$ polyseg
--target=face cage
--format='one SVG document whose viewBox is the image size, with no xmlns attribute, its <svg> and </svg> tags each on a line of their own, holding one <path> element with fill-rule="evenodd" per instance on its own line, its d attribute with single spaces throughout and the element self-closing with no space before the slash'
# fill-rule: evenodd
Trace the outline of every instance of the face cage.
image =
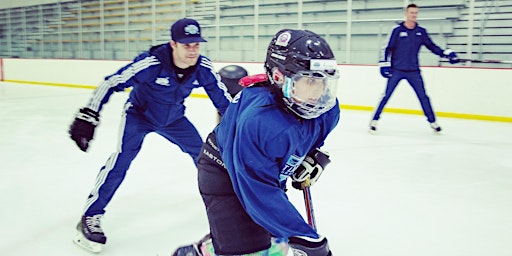
<svg viewBox="0 0 512 256">
<path fill-rule="evenodd" d="M 291 78 L 285 76 L 285 81 L 282 89 L 284 97 L 283 99 L 289 109 L 293 111 L 297 115 L 305 119 L 313 119 L 330 110 L 336 104 L 336 100 L 339 77 L 338 71 L 333 71 L 332 75 L 322 71 L 300 71 Z M 323 84 L 325 85 L 323 92 L 315 103 L 302 100 L 294 95 L 295 84 L 300 78 L 313 79 L 321 79 Z"/>
</svg>

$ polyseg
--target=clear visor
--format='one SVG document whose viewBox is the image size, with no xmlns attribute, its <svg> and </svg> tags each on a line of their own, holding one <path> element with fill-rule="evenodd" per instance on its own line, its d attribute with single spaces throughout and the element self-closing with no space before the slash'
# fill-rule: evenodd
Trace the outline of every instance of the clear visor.
<svg viewBox="0 0 512 256">
<path fill-rule="evenodd" d="M 315 105 L 323 106 L 330 105 L 330 103 L 335 102 L 339 77 L 338 71 L 334 71 L 330 74 L 323 71 L 300 71 L 291 78 L 286 79 L 286 84 L 283 88 L 284 96 L 290 99 L 293 99 L 294 103 L 301 104 Z"/>
</svg>

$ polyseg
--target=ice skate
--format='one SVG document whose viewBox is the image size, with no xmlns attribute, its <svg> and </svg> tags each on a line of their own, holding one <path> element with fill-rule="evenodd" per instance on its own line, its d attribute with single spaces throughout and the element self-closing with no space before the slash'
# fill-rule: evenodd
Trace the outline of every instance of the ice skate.
<svg viewBox="0 0 512 256">
<path fill-rule="evenodd" d="M 431 128 L 437 133 L 441 132 L 441 127 L 435 122 L 431 122 L 433 123 L 430 123 Z"/>
<path fill-rule="evenodd" d="M 77 233 L 74 239 L 73 238 L 74 243 L 88 251 L 95 253 L 100 253 L 107 239 L 102 230 L 100 221 L 103 215 L 102 214 L 98 214 L 93 216 L 82 216 L 81 221 L 77 225 Z"/>
<path fill-rule="evenodd" d="M 376 133 L 377 127 L 377 120 L 372 120 L 370 123 L 369 128 L 369 132 L 372 134 Z"/>
</svg>

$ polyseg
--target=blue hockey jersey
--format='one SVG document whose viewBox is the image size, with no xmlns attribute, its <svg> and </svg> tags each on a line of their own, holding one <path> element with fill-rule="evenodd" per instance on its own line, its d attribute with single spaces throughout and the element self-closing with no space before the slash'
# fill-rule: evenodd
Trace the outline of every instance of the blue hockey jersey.
<svg viewBox="0 0 512 256">
<path fill-rule="evenodd" d="M 213 68 L 212 62 L 207 58 L 201 55 L 195 67 L 196 69 L 181 84 L 172 66 L 172 49 L 168 42 L 154 47 L 136 57 L 133 62 L 121 68 L 114 74 L 106 77 L 104 81 L 98 86 L 89 102 L 87 107 L 99 112 L 104 104 L 107 103 L 112 93 L 118 91 L 122 91 L 126 88 L 133 87 L 128 100 L 136 111 L 144 115 L 157 125 L 166 125 L 182 117 L 185 111 L 184 101 L 194 88 L 203 87 L 215 106 L 222 115 L 231 101 L 231 96 L 228 92 L 226 86 L 222 83 L 220 78 Z"/>
<path fill-rule="evenodd" d="M 315 119 L 299 119 L 294 115 L 284 110 L 269 91 L 268 87 L 250 87 L 243 90 L 238 101 L 231 104 L 223 117 L 222 121 L 215 129 L 218 147 L 231 179 L 234 190 L 245 210 L 254 221 L 268 231 L 274 236 L 287 238 L 293 236 L 319 237 L 315 230 L 306 223 L 301 215 L 288 199 L 284 189 L 287 177 L 292 174 L 305 157 L 308 152 L 323 145 L 325 139 L 338 123 L 340 112 L 338 102 L 332 109 Z"/>
<path fill-rule="evenodd" d="M 382 48 L 380 62 L 391 62 L 391 68 L 395 70 L 406 71 L 416 71 L 420 70 L 419 65 L 418 54 L 421 46 L 423 45 L 435 54 L 443 57 L 443 50 L 432 41 L 427 32 L 426 29 L 417 24 L 413 29 L 406 28 L 403 22 L 393 28 L 392 32 L 388 35 L 387 44 Z"/>
</svg>

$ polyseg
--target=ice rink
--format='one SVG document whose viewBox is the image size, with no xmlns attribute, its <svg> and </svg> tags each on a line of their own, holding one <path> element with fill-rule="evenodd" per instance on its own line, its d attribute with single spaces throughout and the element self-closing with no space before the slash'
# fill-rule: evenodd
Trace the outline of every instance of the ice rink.
<svg viewBox="0 0 512 256">
<path fill-rule="evenodd" d="M 319 232 L 328 237 L 334 256 L 512 256 L 512 123 L 507 123 L 441 118 L 437 121 L 443 129 L 442 134 L 434 134 L 423 116 L 383 113 L 377 134 L 371 135 L 366 131 L 372 113 L 363 111 L 342 111 L 341 121 L 324 146 L 331 154 L 332 162 L 317 184 L 311 189 Z M 88 153 L 81 152 L 69 138 L 67 131 L 76 111 L 85 105 L 93 90 L 6 83 L 0 83 L 0 224 L 2 236 L 0 240 L 0 254 L 5 256 L 64 255 L 92 255 L 72 243 L 76 225 L 98 170 L 114 150 L 122 106 L 128 93 L 116 93 L 101 112 L 101 122 Z M 204 208 L 197 188 L 196 171 L 191 159 L 174 145 L 155 134 L 149 134 L 140 153 L 133 163 L 124 182 L 109 205 L 102 224 L 109 241 L 101 255 L 115 256 L 138 255 L 170 255 L 177 246 L 198 240 L 209 231 Z M 215 124 L 215 111 L 207 99 L 190 98 L 186 101 L 188 116 L 197 126 L 204 138 Z M 301 192 L 291 189 L 287 193 L 302 212 L 304 207 Z"/>
</svg>

